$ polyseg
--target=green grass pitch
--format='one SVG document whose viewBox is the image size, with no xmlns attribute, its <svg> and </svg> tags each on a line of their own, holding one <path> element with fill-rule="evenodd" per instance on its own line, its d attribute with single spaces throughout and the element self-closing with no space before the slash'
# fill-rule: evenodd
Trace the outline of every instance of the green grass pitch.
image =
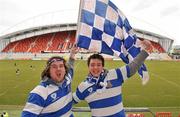
<svg viewBox="0 0 180 117">
<path fill-rule="evenodd" d="M 150 80 L 147 85 L 143 86 L 140 78 L 137 74 L 132 77 L 126 81 L 123 85 L 122 91 L 123 97 L 123 103 L 125 107 L 144 107 L 155 108 L 164 108 L 165 111 L 168 111 L 168 108 L 174 108 L 177 116 L 180 112 L 180 62 L 170 61 L 145 61 L 150 75 Z M 23 106 L 27 99 L 29 92 L 39 83 L 40 79 L 40 75 L 42 71 L 45 66 L 45 61 L 18 60 L 1 60 L 0 63 L 0 105 L 14 105 Z M 85 78 L 88 72 L 87 69 L 86 61 L 76 61 L 75 66 L 75 73 L 74 80 L 72 86 L 74 91 L 79 83 Z M 125 65 L 120 61 L 106 61 L 105 68 L 112 69 L 110 68 L 115 68 Z M 86 102 L 82 102 L 75 106 L 87 106 Z M 19 74 L 15 74 L 17 69 L 20 70 Z M 0 106 L 0 110 L 7 110 Z M 158 110 L 159 111 L 164 111 L 162 110 L 155 109 L 154 111 Z M 34 66 L 31 68 L 30 66 Z"/>
</svg>

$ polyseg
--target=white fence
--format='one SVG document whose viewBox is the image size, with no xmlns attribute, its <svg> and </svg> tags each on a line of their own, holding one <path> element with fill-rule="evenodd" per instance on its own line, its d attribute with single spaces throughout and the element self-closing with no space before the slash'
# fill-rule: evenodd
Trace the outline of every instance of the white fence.
<svg viewBox="0 0 180 117">
<path fill-rule="evenodd" d="M 70 53 L 36 53 L 38 54 L 32 53 L 0 53 L 0 60 L 47 60 L 49 58 L 53 56 L 60 56 L 66 59 L 68 58 Z M 79 59 L 87 60 L 87 59 L 92 53 L 87 54 L 89 53 L 84 54 L 86 53 L 78 53 L 77 55 L 76 53 L 76 58 Z M 113 57 L 108 55 L 102 55 L 107 59 L 113 59 Z"/>
<path fill-rule="evenodd" d="M 54 56 L 61 56 L 65 58 L 66 60 L 69 56 L 69 53 L 36 53 L 38 54 L 32 53 L 0 53 L 0 60 L 20 60 L 18 59 L 23 60 L 23 59 L 28 60 L 46 60 L 51 57 Z M 151 60 L 173 60 L 166 54 L 168 53 L 153 53 L 146 59 Z M 76 53 L 76 58 L 79 59 L 87 60 L 87 58 L 93 53 L 78 53 L 77 55 Z M 122 60 L 118 57 L 114 57 L 116 56 L 112 57 L 113 56 L 103 54 L 104 58 L 110 60 Z"/>
</svg>

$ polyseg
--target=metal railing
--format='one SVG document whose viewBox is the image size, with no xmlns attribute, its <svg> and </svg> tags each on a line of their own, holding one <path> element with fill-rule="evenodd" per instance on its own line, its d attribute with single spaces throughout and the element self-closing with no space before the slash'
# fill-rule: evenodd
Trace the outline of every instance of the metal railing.
<svg viewBox="0 0 180 117">
<path fill-rule="evenodd" d="M 150 113 L 155 117 L 155 115 L 152 111 L 151 112 L 149 108 L 143 107 L 134 108 L 130 107 L 126 107 L 125 110 L 125 112 L 149 112 Z M 75 112 L 91 112 L 90 108 L 88 107 L 73 107 L 72 111 Z"/>
</svg>

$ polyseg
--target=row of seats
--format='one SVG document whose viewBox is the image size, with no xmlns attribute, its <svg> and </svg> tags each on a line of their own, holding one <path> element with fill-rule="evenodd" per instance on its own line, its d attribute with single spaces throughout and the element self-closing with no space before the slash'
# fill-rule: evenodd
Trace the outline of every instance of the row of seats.
<svg viewBox="0 0 180 117">
<path fill-rule="evenodd" d="M 70 31 L 72 32 L 62 32 L 46 34 L 39 36 L 32 37 L 10 43 L 4 48 L 2 52 L 24 52 L 37 53 L 41 53 L 43 51 L 62 51 L 69 50 L 72 46 L 75 40 L 75 31 Z"/>
<path fill-rule="evenodd" d="M 151 41 L 151 43 L 153 47 L 153 52 L 161 53 L 165 53 L 165 51 L 159 43 L 156 43 Z"/>
<path fill-rule="evenodd" d="M 149 46 L 149 50 L 147 51 L 154 53 L 165 53 L 165 51 L 162 46 L 158 43 L 148 40 L 143 39 L 139 39 L 142 41 L 139 41 L 143 43 L 143 41 L 144 41 L 148 42 Z"/>
<path fill-rule="evenodd" d="M 42 35 L 29 38 L 24 39 L 19 41 L 13 42 L 8 44 L 2 52 L 23 52 L 36 53 L 40 53 L 43 51 L 69 51 L 75 41 L 75 31 L 66 31 L 62 32 L 52 33 Z M 161 45 L 158 43 L 151 41 L 149 41 L 150 47 L 151 47 L 149 51 L 155 53 L 163 53 L 165 52 Z M 86 50 L 82 49 L 82 52 L 87 52 Z M 139 39 L 142 41 L 144 41 L 144 39 Z M 147 39 L 146 41 L 148 41 Z"/>
</svg>

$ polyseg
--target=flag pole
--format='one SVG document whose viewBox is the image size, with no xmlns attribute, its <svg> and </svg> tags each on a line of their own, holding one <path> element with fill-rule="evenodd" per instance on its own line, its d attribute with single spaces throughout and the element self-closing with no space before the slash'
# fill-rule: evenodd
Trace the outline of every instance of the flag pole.
<svg viewBox="0 0 180 117">
<path fill-rule="evenodd" d="M 83 2 L 84 4 L 83 0 L 80 0 L 79 7 L 78 17 L 77 22 L 77 26 L 76 30 L 77 28 L 76 33 L 75 40 L 75 44 L 77 44 L 78 40 L 78 36 L 80 28 L 80 25 L 81 13 Z"/>
</svg>

